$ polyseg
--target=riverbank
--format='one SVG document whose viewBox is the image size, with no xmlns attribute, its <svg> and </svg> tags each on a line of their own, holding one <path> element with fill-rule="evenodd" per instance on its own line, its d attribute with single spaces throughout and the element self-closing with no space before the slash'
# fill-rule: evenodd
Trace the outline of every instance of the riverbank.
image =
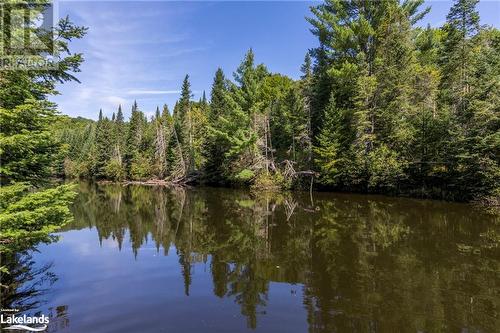
<svg viewBox="0 0 500 333">
<path fill-rule="evenodd" d="M 307 192 L 311 193 L 338 193 L 353 194 L 382 195 L 388 197 L 396 197 L 438 201 L 464 203 L 467 203 L 479 206 L 500 210 L 500 197 L 491 196 L 468 201 L 460 200 L 456 200 L 444 194 L 440 196 L 427 193 L 414 191 L 404 192 L 379 192 L 333 189 L 323 187 L 312 187 L 313 183 L 310 183 L 311 186 L 304 186 L 303 188 L 287 189 L 283 189 L 275 184 L 271 184 L 268 186 L 245 186 L 241 185 L 227 186 L 213 186 L 219 188 L 247 188 L 255 192 L 274 192 L 279 193 L 291 191 Z M 148 180 L 127 180 L 121 181 L 101 180 L 97 180 L 96 183 L 101 184 L 120 184 L 124 186 L 134 185 L 153 186 L 191 187 L 197 187 L 202 183 L 188 183 L 164 180 L 160 179 L 150 179 Z M 203 184 L 203 186 L 211 186 L 210 184 Z"/>
</svg>

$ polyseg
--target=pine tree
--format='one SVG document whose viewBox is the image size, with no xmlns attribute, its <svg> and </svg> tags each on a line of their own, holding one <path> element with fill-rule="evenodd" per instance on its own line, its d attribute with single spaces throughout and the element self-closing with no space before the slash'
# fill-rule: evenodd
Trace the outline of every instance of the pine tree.
<svg viewBox="0 0 500 333">
<path fill-rule="evenodd" d="M 473 77 L 474 65 L 474 58 L 475 54 L 473 49 L 477 44 L 476 36 L 480 30 L 479 21 L 479 16 L 475 8 L 479 0 L 457 0 L 450 10 L 444 30 L 446 33 L 443 43 L 441 62 L 443 69 L 443 79 L 441 82 L 441 94 L 442 100 L 453 108 L 455 113 L 459 118 L 466 117 L 467 103 L 467 95 L 470 91 L 470 81 Z"/>
<path fill-rule="evenodd" d="M 154 120 L 158 120 L 162 117 L 161 116 L 160 110 L 158 105 L 156 108 L 154 119 Z"/>
<path fill-rule="evenodd" d="M 144 115 L 138 108 L 137 102 L 135 100 L 132 109 L 131 117 L 130 119 L 126 143 L 125 156 L 124 161 L 125 165 L 125 169 L 127 176 L 131 179 L 135 178 L 136 174 L 135 174 L 133 166 L 139 162 L 141 156 L 140 155 L 142 140 L 144 128 Z"/>
<path fill-rule="evenodd" d="M 300 141 L 304 143 L 306 156 L 305 166 L 309 169 L 311 168 L 312 156 L 312 141 L 313 137 L 312 126 L 312 110 L 313 88 L 313 80 L 312 61 L 309 52 L 305 56 L 304 62 L 301 68 L 300 90 L 302 98 L 302 110 L 306 126 L 305 131 L 301 128 L 298 132 L 300 136 Z"/>
<path fill-rule="evenodd" d="M 119 123 L 124 123 L 124 118 L 121 105 L 119 105 L 117 113 L 116 122 Z"/>
<path fill-rule="evenodd" d="M 186 75 L 183 81 L 181 91 L 181 96 L 176 106 L 178 107 L 178 111 L 176 115 L 175 124 L 176 133 L 179 142 L 183 157 L 183 164 L 185 164 L 186 174 L 194 170 L 193 132 L 193 122 L 191 112 L 191 96 L 192 98 L 191 85 L 189 79 L 189 75 Z"/>
<path fill-rule="evenodd" d="M 167 146 L 168 144 L 166 130 L 168 128 L 167 119 L 165 119 L 165 111 L 168 115 L 168 108 L 165 110 L 163 116 L 160 111 L 158 106 L 156 110 L 156 115 L 154 120 L 155 134 L 154 144 L 155 146 L 154 152 L 153 167 L 155 176 L 161 179 L 165 178 L 167 170 L 166 160 Z"/>
<path fill-rule="evenodd" d="M 57 119 L 57 113 L 53 104 L 47 101 L 42 100 L 38 101 L 32 100 L 28 100 L 18 105 L 11 109 L 5 108 L 0 108 L 0 121 L 1 129 L 0 140 L 1 144 L 0 155 L 1 160 L 0 173 L 0 184 L 7 184 L 17 181 L 29 181 L 35 183 L 47 181 L 52 171 L 52 165 L 56 155 L 60 149 L 60 145 L 54 139 L 49 130 L 49 124 Z"/>
<path fill-rule="evenodd" d="M 119 105 L 116 115 L 114 123 L 112 124 L 113 130 L 113 135 L 111 143 L 112 145 L 112 151 L 111 158 L 106 167 L 106 173 L 107 177 L 116 180 L 122 180 L 125 176 L 125 166 L 123 162 L 126 148 L 126 139 L 127 135 L 126 130 L 126 125 L 124 121 L 124 118 L 121 105 Z"/>
<path fill-rule="evenodd" d="M 221 68 L 218 68 L 215 74 L 211 92 L 211 98 L 208 119 L 208 136 L 206 142 L 205 157 L 206 161 L 204 166 L 205 172 L 205 180 L 209 183 L 217 184 L 223 182 L 224 178 L 224 153 L 225 149 L 222 142 L 218 136 L 216 131 L 219 129 L 220 124 L 219 117 L 223 115 L 226 111 L 225 96 L 228 92 L 225 76 Z"/>
<path fill-rule="evenodd" d="M 125 123 L 121 105 L 119 105 L 115 120 L 116 142 L 116 143 L 118 147 L 116 148 L 120 150 L 120 154 L 122 157 L 125 149 L 126 135 L 126 125 Z"/>
<path fill-rule="evenodd" d="M 215 74 L 211 92 L 210 110 L 209 119 L 211 123 L 215 123 L 219 115 L 223 114 L 225 105 L 224 102 L 224 97 L 228 90 L 225 76 L 221 68 L 218 68 Z"/>
<path fill-rule="evenodd" d="M 99 119 L 97 124 L 96 131 L 96 138 L 95 142 L 96 148 L 96 156 L 94 169 L 94 173 L 95 177 L 100 178 L 106 178 L 106 167 L 110 160 L 112 155 L 112 151 L 113 147 L 110 143 L 112 142 L 112 124 L 110 120 L 106 117 Z M 100 118 L 102 115 L 102 111 L 100 111 Z"/>
<path fill-rule="evenodd" d="M 170 120 L 171 118 L 170 112 L 167 104 L 164 104 L 162 110 L 161 116 L 163 120 L 165 122 Z"/>
<path fill-rule="evenodd" d="M 358 180 L 353 178 L 353 166 L 356 162 L 351 151 L 350 140 L 351 142 L 349 123 L 350 124 L 349 113 L 338 107 L 333 92 L 325 111 L 325 117 L 321 132 L 317 138 L 318 143 L 314 150 L 316 154 L 315 162 L 320 167 L 321 180 L 323 184 L 338 186 L 353 186 Z"/>
<path fill-rule="evenodd" d="M 234 74 L 235 81 L 239 84 L 239 89 L 232 88 L 235 93 L 235 98 L 246 113 L 253 114 L 258 113 L 257 104 L 259 84 L 262 79 L 267 75 L 267 71 L 263 65 L 255 66 L 254 59 L 254 54 L 252 48 L 246 53 L 242 62 L 239 66 Z"/>
<path fill-rule="evenodd" d="M 310 129 L 310 117 L 309 110 L 306 103 L 302 100 L 305 98 L 301 95 L 301 90 L 296 87 L 292 87 L 285 96 L 283 103 L 289 115 L 291 131 L 291 145 L 289 149 L 291 158 L 297 165 L 298 169 L 310 169 L 310 161 L 312 154 L 312 145 Z"/>
<path fill-rule="evenodd" d="M 450 128 L 451 144 L 448 150 L 451 175 L 459 193 L 467 199 L 476 196 L 485 196 L 499 190 L 497 179 L 500 174 L 498 154 L 494 144 L 499 128 L 497 119 L 498 107 L 494 101 L 498 101 L 498 72 L 499 68 L 498 55 L 498 47 L 491 44 L 479 24 L 479 16 L 475 7 L 478 0 L 458 0 L 451 8 L 444 28 L 445 34 L 441 56 L 441 63 L 443 75 L 440 86 L 440 106 L 450 110 Z"/>
<path fill-rule="evenodd" d="M 206 97 L 205 90 L 203 90 L 202 97 L 200 102 L 202 105 L 206 105 L 207 103 L 207 99 Z"/>
<path fill-rule="evenodd" d="M 277 185 L 286 188 L 297 175 L 296 168 L 319 171 L 321 185 L 350 190 L 394 192 L 439 196 L 440 189 L 458 200 L 499 194 L 498 121 L 500 58 L 498 29 L 481 28 L 475 7 L 477 0 L 457 0 L 451 9 L 444 28 L 413 28 L 414 24 L 428 12 L 429 8 L 420 9 L 424 0 L 352 1 L 327 0 L 311 9 L 313 16 L 308 19 L 320 45 L 305 54 L 299 82 L 278 74 L 271 74 L 263 64 L 256 64 L 252 48 L 247 52 L 234 74 L 234 82 L 226 79 L 220 67 L 215 73 L 209 104 L 204 90 L 197 102 L 193 101 L 188 74 L 183 80 L 181 94 L 171 116 L 166 106 L 148 121 L 134 102 L 130 124 L 126 131 L 120 106 L 114 122 L 111 142 L 120 149 L 120 133 L 127 133 L 125 161 L 128 177 L 136 179 L 157 177 L 179 182 L 190 181 L 203 174 L 205 182 L 221 184 L 234 182 L 263 187 Z M 74 160 L 78 152 L 102 160 L 104 156 L 104 145 L 93 146 L 93 154 L 75 144 L 70 160 Z M 100 142 L 106 118 L 101 113 L 96 126 Z M 108 165 L 120 155 L 118 148 L 111 155 Z M 81 129 L 79 136 L 67 136 L 75 143 L 85 133 Z M 73 170 L 86 169 L 83 163 L 81 168 L 68 163 Z"/>
<path fill-rule="evenodd" d="M 304 59 L 304 63 L 301 66 L 301 74 L 302 72 L 301 78 L 302 80 L 306 80 L 312 77 L 312 62 L 311 57 L 309 52 L 307 52 Z"/>
<path fill-rule="evenodd" d="M 192 94 L 191 87 L 189 79 L 189 75 L 186 75 L 183 81 L 181 91 L 181 97 L 176 105 L 178 108 L 178 112 L 176 113 L 176 117 L 178 124 L 183 125 L 189 112 Z"/>
<path fill-rule="evenodd" d="M 59 118 L 55 104 L 48 101 L 50 95 L 58 94 L 55 87 L 68 81 L 78 81 L 73 73 L 78 71 L 83 59 L 81 54 L 70 52 L 69 44 L 72 40 L 82 38 L 86 32 L 85 28 L 76 26 L 66 17 L 53 29 L 58 38 L 54 45 L 59 67 L 47 69 L 41 67 L 35 71 L 1 71 L 0 76 L 0 202 L 0 282 L 3 297 L 4 290 L 15 289 L 19 286 L 18 276 L 12 274 L 12 265 L 17 263 L 24 252 L 35 247 L 39 241 L 50 242 L 55 239 L 49 235 L 71 220 L 71 214 L 69 207 L 76 194 L 72 185 L 65 185 L 53 187 L 47 182 L 62 151 L 60 143 L 56 142 L 51 127 Z M 46 1 L 42 1 L 30 7 L 29 21 L 13 20 L 8 27 L 10 32 L 26 31 L 26 27 L 36 26 L 37 10 L 44 11 L 47 5 Z M 46 60 L 47 53 L 33 49 L 29 55 L 40 61 Z M 22 275 L 33 277 L 30 267 L 22 267 Z M 10 50 L 6 49 L 3 56 L 9 56 Z"/>
</svg>

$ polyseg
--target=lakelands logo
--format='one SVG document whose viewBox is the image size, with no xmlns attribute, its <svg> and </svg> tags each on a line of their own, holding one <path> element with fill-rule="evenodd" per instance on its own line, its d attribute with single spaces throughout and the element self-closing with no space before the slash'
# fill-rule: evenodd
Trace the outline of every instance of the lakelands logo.
<svg viewBox="0 0 500 333">
<path fill-rule="evenodd" d="M 24 315 L 22 316 L 17 316 L 14 314 L 10 315 L 6 315 L 2 314 L 0 318 L 1 324 L 6 324 L 11 326 L 4 327 L 5 330 L 20 330 L 34 332 L 42 332 L 46 330 L 48 326 L 47 325 L 49 322 L 49 317 L 42 315 L 37 317 Z"/>
</svg>

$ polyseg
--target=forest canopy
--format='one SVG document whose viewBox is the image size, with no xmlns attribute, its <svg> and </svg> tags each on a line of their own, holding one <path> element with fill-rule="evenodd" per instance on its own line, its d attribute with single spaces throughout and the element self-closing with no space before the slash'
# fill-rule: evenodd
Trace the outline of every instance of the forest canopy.
<svg viewBox="0 0 500 333">
<path fill-rule="evenodd" d="M 328 0 L 311 8 L 310 23 L 312 33 L 317 37 L 318 46 L 307 51 L 298 81 L 271 71 L 263 64 L 255 64 L 253 49 L 248 51 L 231 79 L 219 68 L 215 73 L 209 96 L 194 102 L 188 74 L 184 79 L 180 98 L 171 112 L 166 105 L 157 108 L 155 116 L 148 120 L 140 106 L 135 102 L 127 121 L 120 105 L 110 120 L 100 112 L 98 122 L 66 118 L 55 125 L 58 138 L 65 148 L 60 160 L 60 175 L 113 181 L 157 179 L 180 183 L 195 182 L 218 185 L 245 185 L 266 189 L 285 189 L 307 187 L 312 176 L 318 189 L 400 194 L 457 200 L 487 200 L 498 203 L 500 171 L 499 164 L 500 130 L 500 30 L 481 25 L 476 7 L 478 0 L 458 0 L 453 3 L 443 26 L 422 28 L 415 25 L 431 9 L 423 7 L 423 0 L 347 1 Z"/>
</svg>

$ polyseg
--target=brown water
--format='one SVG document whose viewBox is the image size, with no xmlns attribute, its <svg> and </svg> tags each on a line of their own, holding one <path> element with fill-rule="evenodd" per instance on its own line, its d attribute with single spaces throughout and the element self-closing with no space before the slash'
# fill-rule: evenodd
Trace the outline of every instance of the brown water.
<svg viewBox="0 0 500 333">
<path fill-rule="evenodd" d="M 49 332 L 134 332 L 496 332 L 500 332 L 500 222 L 498 217 L 464 204 L 345 194 L 314 193 L 312 202 L 309 193 L 254 195 L 246 191 L 207 188 L 191 189 L 170 189 L 158 187 L 102 185 L 98 186 L 83 183 L 73 209 L 76 219 L 62 231 L 58 242 L 41 246 L 25 265 L 46 279 L 32 289 L 39 292 L 15 300 L 27 312 L 51 315 Z"/>
</svg>

